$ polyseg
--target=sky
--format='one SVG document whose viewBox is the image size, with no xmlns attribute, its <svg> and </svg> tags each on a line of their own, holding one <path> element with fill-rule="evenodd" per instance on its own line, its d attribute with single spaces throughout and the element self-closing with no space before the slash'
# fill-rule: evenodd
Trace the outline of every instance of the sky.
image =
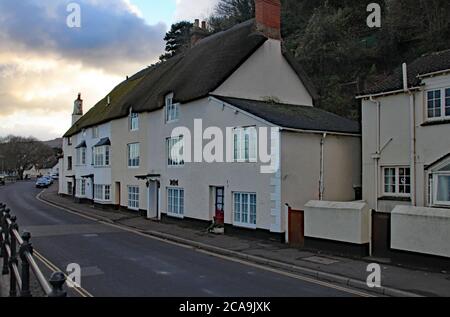
<svg viewBox="0 0 450 317">
<path fill-rule="evenodd" d="M 85 112 L 128 76 L 133 74 L 158 60 L 164 49 L 164 35 L 172 23 L 182 20 L 192 21 L 196 18 L 203 19 L 212 13 L 217 0 L 19 0 L 0 0 L 0 137 L 10 134 L 35 137 L 41 140 L 48 140 L 62 136 L 70 127 L 73 104 L 79 91 L 83 95 Z M 66 21 L 71 12 L 67 11 L 67 6 L 72 3 L 78 4 L 80 9 L 81 28 L 69 28 Z"/>
</svg>

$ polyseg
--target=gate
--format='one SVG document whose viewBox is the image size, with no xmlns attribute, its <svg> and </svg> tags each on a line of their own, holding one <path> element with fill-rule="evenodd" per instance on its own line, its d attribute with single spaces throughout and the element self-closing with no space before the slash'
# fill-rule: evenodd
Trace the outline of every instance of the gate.
<svg viewBox="0 0 450 317">
<path fill-rule="evenodd" d="M 289 207 L 288 218 L 289 216 L 289 244 L 296 247 L 303 247 L 305 238 L 304 237 L 304 211 L 294 210 Z"/>
<path fill-rule="evenodd" d="M 391 252 L 391 214 L 387 213 L 383 213 L 372 211 L 372 251 L 375 256 L 384 257 L 389 257 Z"/>
</svg>

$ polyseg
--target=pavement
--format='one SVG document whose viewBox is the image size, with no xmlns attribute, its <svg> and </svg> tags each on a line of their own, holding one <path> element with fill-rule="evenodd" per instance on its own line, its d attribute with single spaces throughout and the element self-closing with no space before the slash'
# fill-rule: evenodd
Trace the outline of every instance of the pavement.
<svg viewBox="0 0 450 317">
<path fill-rule="evenodd" d="M 98 297 L 305 297 L 360 297 L 378 295 L 358 288 L 351 283 L 326 282 L 327 275 L 320 276 L 298 272 L 296 267 L 284 268 L 287 264 L 261 257 L 259 253 L 272 249 L 280 257 L 293 251 L 284 246 L 261 240 L 208 235 L 205 228 L 193 228 L 183 225 L 153 223 L 130 213 L 95 209 L 88 205 L 78 205 L 57 195 L 55 186 L 43 192 L 34 188 L 33 182 L 20 182 L 0 188 L 0 201 L 6 203 L 18 220 L 21 232 L 26 231 L 31 232 L 36 258 L 46 277 L 55 271 L 67 271 L 70 264 L 78 264 L 81 269 L 81 287 L 71 290 L 69 296 Z"/>
<path fill-rule="evenodd" d="M 287 245 L 271 241 L 241 236 L 207 234 L 206 229 L 181 222 L 174 222 L 166 223 L 150 221 L 131 213 L 109 209 L 100 209 L 88 204 L 78 204 L 69 198 L 58 196 L 56 187 L 52 187 L 38 195 L 41 200 L 66 209 L 98 220 L 132 229 L 161 239 L 178 243 L 216 254 L 225 256 L 304 275 L 318 280 L 327 281 L 389 296 L 405 297 L 418 296 L 446 297 L 450 296 L 450 272 L 436 272 L 420 269 L 413 269 L 382 263 L 377 263 L 377 259 L 355 259 L 344 257 L 338 257 L 322 253 L 291 248 Z M 382 270 L 382 288 L 369 289 L 366 282 L 369 275 L 367 268 L 370 263 L 376 263 L 380 265 Z"/>
</svg>

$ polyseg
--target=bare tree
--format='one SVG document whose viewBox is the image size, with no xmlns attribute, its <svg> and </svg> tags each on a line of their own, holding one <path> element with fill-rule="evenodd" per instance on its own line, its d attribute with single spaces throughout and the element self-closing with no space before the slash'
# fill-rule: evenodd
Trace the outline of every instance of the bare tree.
<svg viewBox="0 0 450 317">
<path fill-rule="evenodd" d="M 54 159 L 55 153 L 53 149 L 41 142 L 33 138 L 27 138 L 16 136 L 9 136 L 0 140 L 0 156 L 3 157 L 3 162 L 5 171 L 10 172 L 15 172 L 22 180 L 24 171 L 34 166 L 37 168 L 41 168 L 50 161 Z"/>
</svg>

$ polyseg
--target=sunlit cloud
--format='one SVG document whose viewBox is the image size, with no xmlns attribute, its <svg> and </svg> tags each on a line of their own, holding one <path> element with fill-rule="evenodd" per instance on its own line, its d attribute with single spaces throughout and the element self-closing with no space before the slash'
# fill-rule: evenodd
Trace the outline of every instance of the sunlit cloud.
<svg viewBox="0 0 450 317">
<path fill-rule="evenodd" d="M 0 0 L 0 121 L 0 136 L 11 134 L 28 136 L 32 135 L 42 139 L 60 137 L 70 126 L 71 114 L 74 100 L 80 91 L 85 101 L 85 112 L 126 77 L 156 62 L 164 49 L 164 35 L 170 23 L 176 20 L 192 20 L 196 18 L 205 18 L 211 11 L 217 0 L 168 0 L 167 2 L 173 12 L 173 19 L 152 19 L 156 24 L 150 25 L 144 14 L 149 8 L 149 4 L 145 2 L 146 10 L 141 10 L 142 1 L 126 0 Z M 66 24 L 67 12 L 67 3 L 75 2 L 81 5 L 82 23 L 81 28 L 68 28 Z M 159 2 L 158 7 L 164 6 Z"/>
</svg>

